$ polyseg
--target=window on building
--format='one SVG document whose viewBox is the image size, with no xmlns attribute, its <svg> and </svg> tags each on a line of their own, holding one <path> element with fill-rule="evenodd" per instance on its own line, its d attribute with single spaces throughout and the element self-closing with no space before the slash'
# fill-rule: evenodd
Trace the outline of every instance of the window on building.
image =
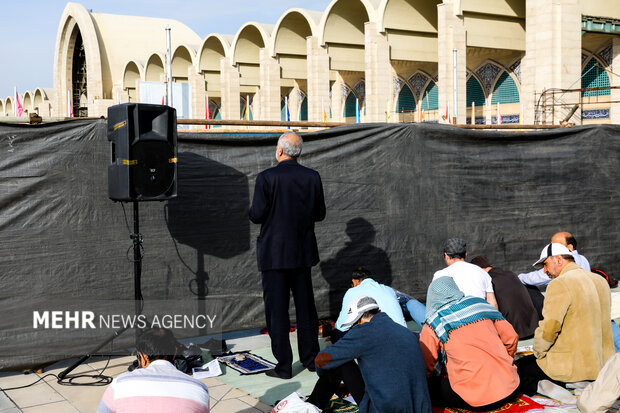
<svg viewBox="0 0 620 413">
<path fill-rule="evenodd" d="M 606 96 L 610 95 L 610 83 L 608 74 L 600 63 L 595 58 L 591 58 L 583 70 L 581 81 L 581 89 L 594 88 L 606 88 L 602 90 L 584 91 L 582 93 L 582 97 L 597 96 Z"/>
<path fill-rule="evenodd" d="M 299 117 L 301 121 L 307 121 L 308 119 L 308 106 L 307 97 L 304 97 L 300 109 L 300 115 Z"/>
<path fill-rule="evenodd" d="M 350 91 L 346 99 L 345 103 L 344 112 L 344 116 L 345 118 L 350 117 L 356 117 L 356 98 L 355 94 L 351 91 Z"/>
<path fill-rule="evenodd" d="M 508 73 L 504 71 L 498 80 L 493 91 L 492 96 L 492 104 L 503 104 L 520 103 L 519 91 L 513 79 Z"/>
<path fill-rule="evenodd" d="M 411 90 L 409 86 L 406 83 L 401 89 L 400 93 L 399 93 L 396 111 L 399 113 L 408 112 L 412 112 L 416 111 L 416 104 L 415 99 Z"/>
<path fill-rule="evenodd" d="M 438 110 L 438 90 L 437 86 L 434 81 L 431 81 L 424 91 L 422 95 L 422 101 L 421 106 L 423 111 L 430 110 Z"/>
<path fill-rule="evenodd" d="M 469 108 L 473 102 L 476 107 L 483 107 L 486 103 L 486 98 L 482 87 L 478 81 L 475 76 L 471 76 L 467 82 L 466 87 L 466 103 Z"/>
</svg>

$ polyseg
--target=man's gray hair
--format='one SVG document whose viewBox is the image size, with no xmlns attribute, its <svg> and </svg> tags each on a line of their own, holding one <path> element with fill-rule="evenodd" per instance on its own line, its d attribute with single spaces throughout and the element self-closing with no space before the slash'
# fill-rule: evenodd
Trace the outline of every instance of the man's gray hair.
<svg viewBox="0 0 620 413">
<path fill-rule="evenodd" d="M 282 134 L 278 140 L 277 145 L 282 149 L 284 154 L 289 157 L 296 158 L 300 156 L 302 149 L 303 140 L 300 135 L 293 132 L 289 132 L 287 131 Z M 292 138 L 296 137 L 297 139 Z"/>
</svg>

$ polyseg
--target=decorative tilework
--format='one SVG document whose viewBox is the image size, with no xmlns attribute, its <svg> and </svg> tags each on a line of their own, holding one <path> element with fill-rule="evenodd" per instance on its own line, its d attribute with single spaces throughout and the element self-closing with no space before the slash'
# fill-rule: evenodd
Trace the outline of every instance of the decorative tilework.
<svg viewBox="0 0 620 413">
<path fill-rule="evenodd" d="M 510 68 L 511 72 L 512 71 L 519 81 L 521 84 L 521 60 L 519 60 L 513 64 Z"/>
<path fill-rule="evenodd" d="M 484 125 L 486 120 L 484 117 L 476 117 L 475 119 L 476 123 L 474 124 L 479 125 Z M 468 124 L 471 124 L 471 117 L 468 117 L 466 120 L 467 125 Z"/>
<path fill-rule="evenodd" d="M 344 101 L 345 102 L 350 90 L 348 86 L 343 83 L 342 85 L 341 83 L 341 101 L 344 105 Z"/>
<path fill-rule="evenodd" d="M 582 119 L 587 120 L 605 119 L 609 118 L 610 114 L 610 110 L 608 109 L 596 109 L 592 110 L 588 110 L 582 111 Z"/>
<path fill-rule="evenodd" d="M 394 76 L 393 79 L 393 101 L 399 95 L 401 88 L 404 82 L 404 81 L 397 76 Z"/>
<path fill-rule="evenodd" d="M 424 87 L 428 81 L 429 78 L 423 74 L 418 72 L 418 73 L 411 77 L 409 81 L 412 87 L 412 90 L 415 98 L 418 99 L 420 98 L 420 94 L 423 90 Z"/>
<path fill-rule="evenodd" d="M 303 100 L 306 96 L 304 92 L 298 89 L 297 92 L 297 97 L 299 102 L 302 102 Z"/>
<path fill-rule="evenodd" d="M 492 86 L 497 76 L 502 69 L 498 66 L 491 63 L 487 63 L 478 69 L 477 73 L 479 77 L 482 81 L 487 93 L 490 94 Z"/>
<path fill-rule="evenodd" d="M 600 52 L 599 51 L 599 55 L 605 64 L 611 69 L 612 69 L 613 54 L 613 48 L 611 44 Z"/>
<path fill-rule="evenodd" d="M 363 103 L 365 99 L 365 83 L 362 79 L 354 88 L 356 94 L 359 101 L 360 107 L 363 106 Z"/>
<path fill-rule="evenodd" d="M 503 115 L 501 116 L 502 122 L 502 124 L 518 124 L 520 121 L 520 115 L 516 114 L 518 115 Z M 491 124 L 497 124 L 497 117 L 492 115 Z"/>
</svg>

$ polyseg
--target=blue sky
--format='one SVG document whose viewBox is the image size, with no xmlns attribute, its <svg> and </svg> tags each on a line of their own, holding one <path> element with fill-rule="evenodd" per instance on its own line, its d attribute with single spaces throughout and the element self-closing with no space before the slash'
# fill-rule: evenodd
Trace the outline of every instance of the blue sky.
<svg viewBox="0 0 620 413">
<path fill-rule="evenodd" d="M 2 29 L 0 76 L 0 97 L 4 99 L 13 94 L 13 86 L 17 87 L 19 94 L 40 87 L 53 87 L 53 63 L 55 42 L 61 15 L 67 2 L 58 0 L 32 0 L 27 2 L 3 1 L 0 22 Z M 211 33 L 234 34 L 245 22 L 252 21 L 274 24 L 287 9 L 298 7 L 313 10 L 323 11 L 329 4 L 331 0 L 175 0 L 85 0 L 80 2 L 86 9 L 90 9 L 94 12 L 168 18 L 179 20 L 191 28 L 202 38 Z"/>
</svg>

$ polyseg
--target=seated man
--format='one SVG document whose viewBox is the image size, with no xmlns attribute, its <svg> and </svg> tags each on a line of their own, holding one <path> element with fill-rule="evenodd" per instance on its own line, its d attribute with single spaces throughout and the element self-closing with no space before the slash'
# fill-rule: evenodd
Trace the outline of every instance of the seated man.
<svg viewBox="0 0 620 413">
<path fill-rule="evenodd" d="M 610 291 L 606 281 L 601 277 L 583 269 L 576 264 L 570 250 L 562 244 L 553 243 L 547 245 L 542 251 L 539 259 L 534 265 L 544 264 L 544 270 L 552 280 L 547 287 L 543 310 L 543 318 L 535 332 L 532 355 L 524 357 L 516 361 L 521 382 L 519 387 L 520 391 L 528 395 L 536 394 L 540 382 L 545 383 L 553 382 L 559 384 L 595 379 L 603 365 L 614 353 L 610 315 Z"/>
<path fill-rule="evenodd" d="M 540 319 L 532 301 L 530 295 L 525 287 L 520 281 L 515 273 L 492 266 L 489 260 L 486 256 L 477 256 L 470 262 L 480 267 L 488 273 L 492 279 L 493 287 L 500 312 L 513 327 L 517 333 L 520 339 L 531 337 L 534 333 Z"/>
<path fill-rule="evenodd" d="M 361 413 L 373 412 L 382 413 L 431 413 L 431 405 L 426 381 L 425 368 L 418 339 L 412 332 L 391 320 L 385 313 L 380 312 L 378 303 L 372 297 L 359 297 L 350 303 L 345 326 L 355 326 L 336 343 L 331 345 L 317 355 L 315 362 L 320 377 L 312 393 L 307 401 L 320 408 L 325 409 L 331 397 L 337 389 L 342 379 L 359 406 Z M 357 359 L 359 366 L 353 361 Z"/>
<path fill-rule="evenodd" d="M 568 248 L 571 254 L 574 258 L 574 262 L 583 269 L 589 272 L 591 269 L 589 262 L 586 257 L 579 254 L 577 250 L 577 242 L 575 238 L 571 233 L 565 232 L 558 232 L 551 237 L 551 243 L 558 243 L 563 245 Z M 519 274 L 518 277 L 523 284 L 527 286 L 540 286 L 547 285 L 551 280 L 546 274 L 542 268 L 541 268 L 531 272 Z"/>
<path fill-rule="evenodd" d="M 452 277 L 461 292 L 466 296 L 478 297 L 484 299 L 496 308 L 498 307 L 493 288 L 492 282 L 490 276 L 478 266 L 465 261 L 467 254 L 465 240 L 458 238 L 450 238 L 445 242 L 443 252 L 444 260 L 447 267 L 434 273 L 433 281 L 441 277 L 446 276 Z"/>
<path fill-rule="evenodd" d="M 363 267 L 358 267 L 352 272 L 351 279 L 352 288 L 347 291 L 343 298 L 341 311 L 334 327 L 340 332 L 345 332 L 349 330 L 352 325 L 344 323 L 347 319 L 349 306 L 355 299 L 365 296 L 372 297 L 377 303 L 381 311 L 385 313 L 395 322 L 406 328 L 406 322 L 395 293 L 393 289 L 377 282 L 373 279 L 370 271 Z M 343 334 L 336 334 L 339 337 Z"/>
<path fill-rule="evenodd" d="M 98 413 L 144 413 L 181 411 L 185 413 L 209 413 L 209 393 L 206 385 L 178 370 L 171 362 L 175 358 L 177 341 L 170 330 L 161 328 L 148 330 L 142 333 L 136 343 L 137 355 L 140 368 L 130 372 L 124 373 L 115 378 L 106 390 L 98 407 Z"/>
</svg>

